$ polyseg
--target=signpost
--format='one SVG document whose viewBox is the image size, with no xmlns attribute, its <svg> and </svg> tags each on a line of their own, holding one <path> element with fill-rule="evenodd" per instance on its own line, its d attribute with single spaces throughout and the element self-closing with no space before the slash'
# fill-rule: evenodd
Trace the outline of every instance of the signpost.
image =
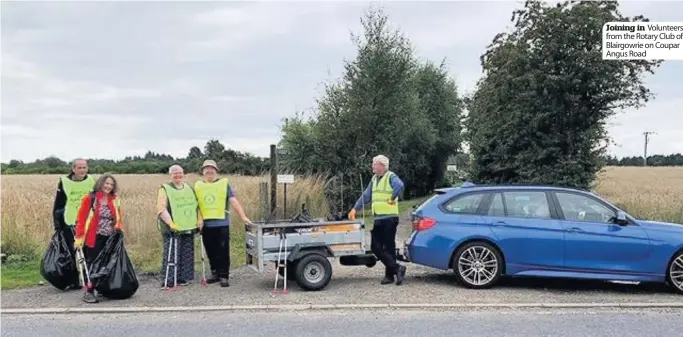
<svg viewBox="0 0 683 337">
<path fill-rule="evenodd" d="M 277 183 L 279 184 L 283 184 L 284 186 L 283 194 L 284 198 L 283 211 L 283 218 L 286 218 L 287 214 L 286 215 L 287 207 L 287 185 L 289 184 L 293 184 L 294 182 L 294 175 L 283 175 L 279 174 L 281 175 L 277 175 Z"/>
<path fill-rule="evenodd" d="M 287 185 L 294 183 L 294 175 L 287 175 L 279 174 L 279 167 L 277 171 L 276 182 L 278 184 L 283 184 L 284 186 L 283 194 L 284 198 L 283 203 L 284 201 L 283 208 L 283 218 L 286 218 L 287 214 Z M 276 148 L 276 156 L 282 158 L 287 159 L 288 150 L 281 148 Z"/>
</svg>

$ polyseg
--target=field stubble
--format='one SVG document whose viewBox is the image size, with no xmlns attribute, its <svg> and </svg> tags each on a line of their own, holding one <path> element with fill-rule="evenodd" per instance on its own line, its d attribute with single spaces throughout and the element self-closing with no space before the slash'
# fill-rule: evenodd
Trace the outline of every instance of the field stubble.
<svg viewBox="0 0 683 337">
<path fill-rule="evenodd" d="M 59 175 L 3 175 L 2 180 L 2 249 L 4 253 L 21 255 L 33 258 L 41 257 L 53 233 L 52 209 Z M 119 191 L 124 222 L 124 231 L 127 249 L 135 265 L 145 271 L 157 271 L 161 263 L 162 241 L 156 226 L 156 193 L 161 184 L 168 181 L 167 175 L 115 175 L 119 185 Z M 287 197 L 287 212 L 290 217 L 308 200 L 311 204 L 307 206 L 313 215 L 322 216 L 327 212 L 327 204 L 323 196 L 324 178 L 299 178 L 294 184 L 288 186 Z M 261 217 L 261 209 L 259 195 L 259 182 L 269 182 L 270 176 L 253 177 L 237 176 L 228 176 L 238 198 L 249 218 L 258 221 Z M 232 210 L 231 215 L 231 238 L 232 244 L 231 255 L 235 265 L 243 263 L 244 257 L 242 248 L 244 240 L 244 228 L 238 216 Z M 283 187 L 278 185 L 278 215 L 282 216 Z M 187 175 L 186 180 L 193 183 L 198 177 L 194 175 Z"/>
<path fill-rule="evenodd" d="M 2 177 L 2 249 L 5 253 L 36 257 L 41 256 L 52 234 L 52 217 L 51 212 L 58 179 L 57 175 L 11 175 Z M 683 167 L 608 167 L 599 176 L 596 186 L 596 193 L 608 199 L 636 217 L 683 224 Z M 161 262 L 161 237 L 156 228 L 155 199 L 157 188 L 168 179 L 166 175 L 116 175 L 120 188 L 127 247 L 136 266 L 145 271 L 157 271 Z M 288 188 L 288 215 L 292 216 L 308 196 L 311 203 L 309 207 L 314 216 L 325 216 L 328 209 L 323 194 L 325 181 L 321 178 L 301 178 Z M 254 220 L 260 219 L 259 182 L 269 181 L 269 176 L 253 177 L 229 176 L 230 180 L 248 216 Z M 231 240 L 233 265 L 238 265 L 244 262 L 243 248 L 244 230 L 234 211 L 230 223 L 241 225 L 231 226 Z M 281 184 L 278 189 L 278 206 L 283 201 Z M 193 182 L 198 177 L 189 175 L 188 181 Z"/>
</svg>

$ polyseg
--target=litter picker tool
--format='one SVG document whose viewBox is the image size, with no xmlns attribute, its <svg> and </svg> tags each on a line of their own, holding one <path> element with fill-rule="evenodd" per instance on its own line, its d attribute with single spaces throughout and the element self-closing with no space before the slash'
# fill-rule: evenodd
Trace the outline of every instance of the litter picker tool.
<svg viewBox="0 0 683 337">
<path fill-rule="evenodd" d="M 176 234 L 172 233 L 169 240 L 167 259 L 167 263 L 164 282 L 163 290 L 169 290 L 168 283 L 169 271 L 171 266 L 173 266 L 173 285 L 172 289 L 177 291 L 177 253 L 178 243 Z M 171 252 L 173 249 L 173 261 L 171 261 Z"/>
<path fill-rule="evenodd" d="M 85 285 L 86 291 L 92 288 L 92 283 L 90 279 L 89 272 L 84 256 L 82 248 L 78 247 L 76 251 L 76 255 L 77 263 L 79 274 L 79 280 L 84 287 Z M 86 279 L 84 279 L 83 274 L 85 274 Z"/>
<path fill-rule="evenodd" d="M 359 174 L 361 189 L 361 196 L 363 193 L 365 188 L 363 183 L 362 174 Z M 365 202 L 363 202 L 362 205 L 362 210 L 363 212 L 362 217 L 364 223 L 365 221 Z"/>
<path fill-rule="evenodd" d="M 288 264 L 286 260 L 287 256 L 287 237 L 285 233 L 284 229 L 280 229 L 279 233 L 280 237 L 277 262 L 276 263 L 276 271 L 274 287 L 273 294 L 278 294 L 278 282 L 281 268 L 284 268 L 283 279 L 284 286 L 282 290 L 282 294 L 287 294 L 287 266 Z M 283 259 L 285 259 L 283 267 L 282 261 Z"/>
<path fill-rule="evenodd" d="M 205 257 L 206 259 L 205 247 L 203 243 L 203 238 L 201 234 L 199 236 L 200 240 L 200 244 L 202 269 L 202 276 L 201 285 L 205 287 L 207 286 L 207 281 L 205 269 Z"/>
</svg>

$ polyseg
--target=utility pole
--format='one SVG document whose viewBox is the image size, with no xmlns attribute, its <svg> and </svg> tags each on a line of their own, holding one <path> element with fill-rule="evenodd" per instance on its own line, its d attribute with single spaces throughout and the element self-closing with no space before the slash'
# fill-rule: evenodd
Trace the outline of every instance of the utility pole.
<svg viewBox="0 0 683 337">
<path fill-rule="evenodd" d="M 647 149 L 649 141 L 649 135 L 652 134 L 656 134 L 655 132 L 647 131 L 643 133 L 645 137 L 644 140 L 644 166 L 647 166 Z"/>
</svg>

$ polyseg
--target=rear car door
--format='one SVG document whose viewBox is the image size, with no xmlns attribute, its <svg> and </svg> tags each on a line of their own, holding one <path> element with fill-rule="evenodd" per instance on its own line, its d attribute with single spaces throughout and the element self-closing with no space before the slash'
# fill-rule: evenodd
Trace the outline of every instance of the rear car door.
<svg viewBox="0 0 683 337">
<path fill-rule="evenodd" d="M 419 264 L 440 269 L 446 269 L 450 266 L 452 253 L 459 242 L 468 237 L 479 237 L 491 235 L 489 228 L 482 224 L 481 217 L 482 208 L 488 192 L 475 191 L 458 194 L 428 210 L 426 213 L 418 208 L 413 217 L 414 221 L 424 216 L 436 221 L 436 225 L 426 230 L 414 231 L 406 242 L 406 247 L 412 261 Z"/>
<path fill-rule="evenodd" d="M 560 224 L 552 215 L 554 211 L 550 206 L 550 195 L 542 190 L 530 190 L 502 190 L 496 191 L 492 198 L 487 212 L 483 214 L 482 221 L 489 225 L 504 255 L 510 273 L 518 273 L 527 270 L 550 268 L 561 268 L 564 264 L 564 231 Z"/>
<path fill-rule="evenodd" d="M 566 191 L 554 191 L 554 196 L 561 219 L 561 223 L 566 232 L 565 249 L 565 268 L 576 270 L 598 270 L 616 272 L 646 272 L 651 269 L 650 262 L 651 247 L 649 238 L 645 230 L 636 224 L 620 225 L 614 224 L 613 219 L 617 216 L 617 211 L 597 198 L 581 193 Z"/>
</svg>

